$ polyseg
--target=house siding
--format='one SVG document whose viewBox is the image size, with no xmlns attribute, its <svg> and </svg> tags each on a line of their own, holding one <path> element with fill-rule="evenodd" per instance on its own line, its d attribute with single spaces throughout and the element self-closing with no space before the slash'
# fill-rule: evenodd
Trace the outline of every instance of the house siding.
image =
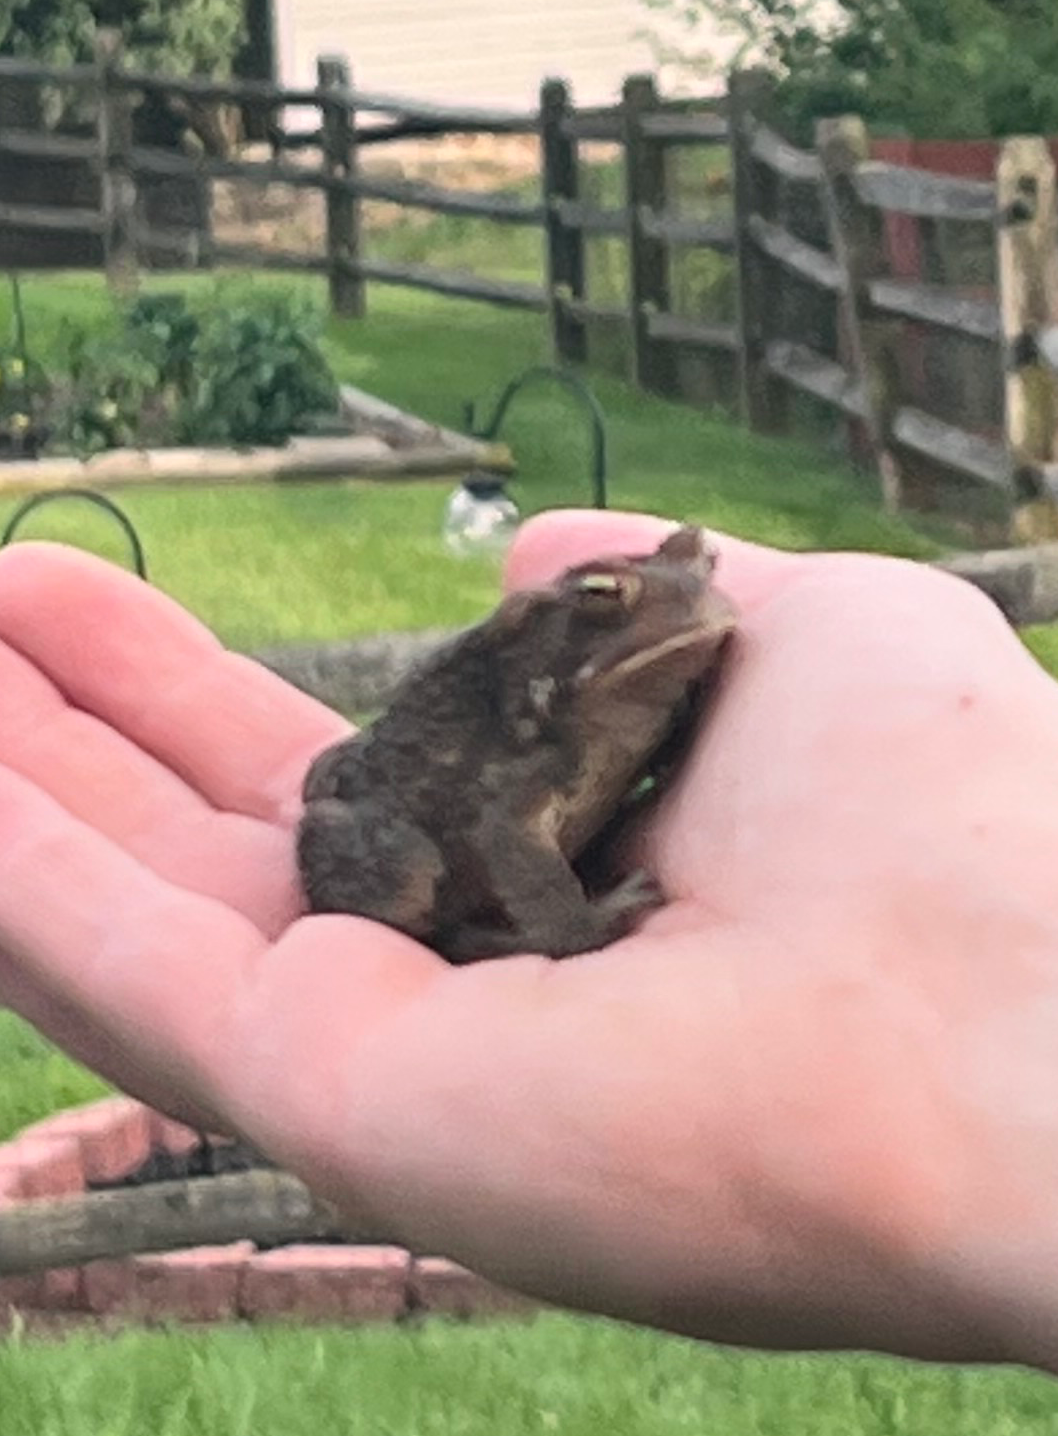
<svg viewBox="0 0 1058 1436">
<path fill-rule="evenodd" d="M 578 104 L 599 104 L 615 98 L 627 73 L 655 68 L 652 48 L 638 32 L 656 21 L 641 0 L 439 0 L 346 0 L 338 6 L 323 0 L 275 0 L 277 69 L 283 83 L 298 85 L 314 82 L 316 58 L 322 54 L 343 54 L 350 60 L 357 84 L 367 90 L 395 92 L 440 102 L 525 108 L 534 106 L 541 81 L 551 75 L 570 81 Z"/>
</svg>

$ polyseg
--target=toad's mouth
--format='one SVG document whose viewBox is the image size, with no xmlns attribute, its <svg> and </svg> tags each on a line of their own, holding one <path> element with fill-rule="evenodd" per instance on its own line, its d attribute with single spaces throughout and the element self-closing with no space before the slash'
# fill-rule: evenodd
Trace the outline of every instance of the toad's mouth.
<svg viewBox="0 0 1058 1436">
<path fill-rule="evenodd" d="M 581 669 L 577 675 L 579 680 L 592 679 L 605 686 L 625 684 L 638 674 L 646 674 L 661 667 L 675 676 L 688 682 L 698 677 L 736 628 L 736 616 L 733 608 L 726 605 L 722 610 L 714 608 L 705 622 L 660 637 L 656 643 L 640 646 L 623 654 L 612 654 Z"/>
</svg>

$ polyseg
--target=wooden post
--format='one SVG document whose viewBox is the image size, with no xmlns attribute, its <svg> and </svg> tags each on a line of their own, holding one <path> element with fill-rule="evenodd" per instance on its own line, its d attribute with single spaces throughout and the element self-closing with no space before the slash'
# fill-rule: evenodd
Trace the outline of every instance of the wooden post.
<svg viewBox="0 0 1058 1436">
<path fill-rule="evenodd" d="M 326 237 L 330 300 L 333 314 L 343 317 L 361 318 L 366 310 L 364 280 L 357 267 L 360 256 L 360 207 L 358 197 L 348 190 L 332 187 L 327 188 L 326 201 L 327 232 Z M 331 180 L 353 180 L 357 171 L 357 154 L 354 111 L 347 95 L 321 98 L 321 124 L 324 174 Z M 317 61 L 317 80 L 320 91 L 348 91 L 352 88 L 348 62 L 341 56 L 326 56 Z"/>
<path fill-rule="evenodd" d="M 137 193 L 130 162 L 132 143 L 132 96 L 115 83 L 121 67 L 123 47 L 120 31 L 102 28 L 96 35 L 95 46 L 98 92 L 97 126 L 100 172 L 100 204 L 103 223 L 104 262 L 108 283 L 115 293 L 129 295 L 137 288 Z"/>
<path fill-rule="evenodd" d="M 899 472 L 890 447 L 891 425 L 900 403 L 899 372 L 894 350 L 896 326 L 877 317 L 870 302 L 869 283 L 887 272 L 883 214 L 861 202 L 854 183 L 856 167 L 870 158 L 869 132 L 861 116 L 852 115 L 825 119 L 816 124 L 815 142 L 824 173 L 822 189 L 831 249 L 844 274 L 844 288 L 838 295 L 840 338 L 863 397 L 863 411 L 853 430 L 862 447 L 866 448 L 878 473 L 885 507 L 895 511 L 900 501 Z"/>
<path fill-rule="evenodd" d="M 1046 141 L 1036 137 L 1018 137 L 1003 142 L 997 166 L 996 266 L 1005 364 L 1005 438 L 1015 473 L 1024 475 L 1023 500 L 1016 505 L 1012 526 L 1014 539 L 1031 542 L 1058 539 L 1058 506 L 1042 486 L 1032 485 L 1032 472 L 1041 465 L 1058 461 L 1058 374 L 1041 362 L 1036 344 L 1043 331 L 1058 325 L 1058 222 L 1056 218 L 1055 169 Z"/>
<path fill-rule="evenodd" d="M 666 205 L 666 172 L 664 147 L 643 134 L 642 116 L 659 108 L 654 78 L 649 75 L 633 75 L 624 82 L 622 111 L 628 223 L 629 298 L 632 345 L 632 379 L 641 388 L 671 395 L 676 383 L 671 346 L 651 339 L 648 322 L 652 313 L 668 313 L 670 306 L 669 253 L 666 241 L 648 236 L 644 220 L 651 212 L 662 213 Z"/>
<path fill-rule="evenodd" d="M 771 311 L 775 301 L 775 272 L 753 240 L 749 224 L 753 215 L 761 211 L 761 188 L 758 166 L 751 152 L 757 113 L 767 108 L 773 93 L 771 77 L 761 70 L 734 71 L 729 78 L 729 136 L 734 191 L 738 285 L 739 361 L 740 406 L 744 421 L 754 430 L 764 432 L 783 432 L 789 425 L 788 391 L 768 374 L 764 361 L 771 330 Z"/>
<path fill-rule="evenodd" d="M 554 352 L 558 361 L 583 364 L 587 357 L 587 335 L 583 319 L 574 316 L 562 302 L 563 298 L 583 300 L 585 293 L 584 241 L 581 230 L 565 224 L 558 202 L 577 199 L 579 183 L 576 141 L 564 132 L 564 122 L 572 112 L 568 87 L 563 81 L 551 79 L 544 82 L 540 97 L 541 157 L 546 235 L 547 283 Z"/>
</svg>

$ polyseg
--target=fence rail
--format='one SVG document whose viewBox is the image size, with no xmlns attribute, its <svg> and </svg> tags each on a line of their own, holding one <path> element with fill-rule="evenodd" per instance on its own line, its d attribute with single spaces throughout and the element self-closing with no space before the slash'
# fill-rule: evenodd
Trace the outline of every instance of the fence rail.
<svg viewBox="0 0 1058 1436">
<path fill-rule="evenodd" d="M 595 358 L 601 332 L 621 337 L 621 362 L 639 385 L 661 393 L 735 403 L 754 429 L 780 433 L 791 423 L 794 399 L 807 397 L 846 426 L 856 453 L 876 468 L 888 502 L 969 504 L 967 483 L 1020 514 L 1043 504 L 1058 534 L 1058 385 L 1045 356 L 1058 346 L 1058 232 L 1053 161 L 1042 139 L 1004 143 L 993 179 L 963 178 L 876 158 L 863 123 L 848 117 L 820 122 L 812 150 L 788 141 L 767 78 L 754 71 L 732 74 L 725 96 L 695 103 L 663 99 L 649 76 L 630 77 L 616 105 L 578 110 L 563 82 L 547 81 L 534 112 L 452 107 L 357 89 L 342 59 L 320 59 L 316 87 L 291 90 L 265 81 L 164 77 L 127 69 L 114 35 L 103 34 L 94 64 L 63 68 L 0 57 L 0 81 L 78 90 L 95 103 L 95 133 L 66 133 L 0 122 L 0 164 L 83 164 L 97 177 L 99 205 L 47 203 L 0 193 L 0 232 L 97 235 L 108 276 L 119 288 L 134 284 L 137 264 L 242 265 L 327 275 L 336 313 L 362 315 L 368 283 L 404 286 L 549 315 L 556 356 L 572 364 Z M 545 276 L 537 285 L 386 261 L 366 253 L 361 210 L 370 202 L 538 230 L 542 237 Z M 283 185 L 324 195 L 327 239 L 321 252 L 305 253 L 215 240 L 209 227 L 182 230 L 145 214 L 142 187 L 167 182 Z M 541 152 L 539 194 L 486 193 L 363 171 L 363 148 L 400 139 L 457 132 L 534 136 Z M 251 159 L 234 152 L 192 154 L 133 139 L 132 111 L 143 95 L 265 112 L 270 159 Z M 683 154 L 713 154 L 722 204 L 688 209 L 670 175 Z M 708 254 L 727 306 L 680 299 L 680 266 Z M 977 252 L 989 256 L 988 282 L 955 277 L 936 256 L 958 250 L 952 235 L 977 235 Z M 596 291 L 596 246 L 618 243 L 626 266 L 620 297 Z M 621 174 L 621 203 L 594 199 L 586 182 L 604 149 Z M 286 130 L 286 111 L 317 112 L 315 129 Z M 316 150 L 317 166 L 295 157 Z"/>
<path fill-rule="evenodd" d="M 990 223 L 995 213 L 995 194 L 993 185 L 984 182 L 957 178 L 880 162 L 866 162 L 858 169 L 854 177 L 855 187 L 862 202 L 886 210 L 924 218 Z"/>
</svg>

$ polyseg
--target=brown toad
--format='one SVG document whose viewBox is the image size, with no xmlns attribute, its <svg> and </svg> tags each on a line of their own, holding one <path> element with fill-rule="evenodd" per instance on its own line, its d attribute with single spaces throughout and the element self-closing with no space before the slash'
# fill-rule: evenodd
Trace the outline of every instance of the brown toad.
<svg viewBox="0 0 1058 1436">
<path fill-rule="evenodd" d="M 453 963 L 525 951 L 561 957 L 601 947 L 626 932 L 661 896 L 645 873 L 633 873 L 601 896 L 588 896 L 573 866 L 593 845 L 671 740 L 693 691 L 715 669 L 735 622 L 733 607 L 712 583 L 716 557 L 698 528 L 683 527 L 646 557 L 607 556 L 568 570 L 547 587 L 513 593 L 483 622 L 461 634 L 408 677 L 386 711 L 366 730 L 318 755 L 307 775 L 296 851 L 310 910 L 355 913 L 387 923 L 431 945 Z"/>
</svg>

